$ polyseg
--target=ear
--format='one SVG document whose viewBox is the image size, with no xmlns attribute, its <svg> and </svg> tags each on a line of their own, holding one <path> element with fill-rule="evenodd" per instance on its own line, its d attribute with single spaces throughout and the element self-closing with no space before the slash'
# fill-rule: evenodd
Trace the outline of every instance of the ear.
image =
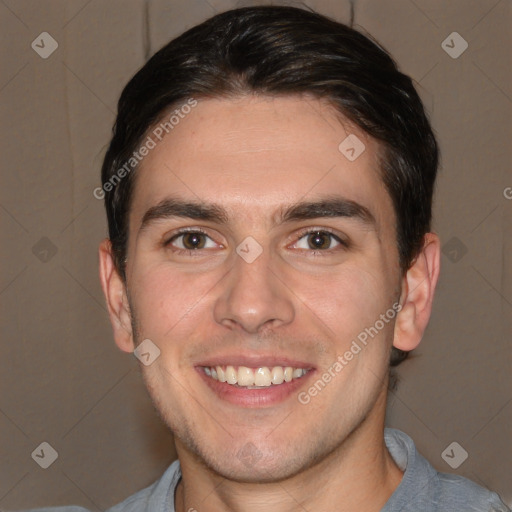
<svg viewBox="0 0 512 512">
<path fill-rule="evenodd" d="M 393 346 L 404 351 L 411 351 L 419 345 L 430 318 L 434 294 L 440 271 L 440 239 L 435 233 L 427 233 L 424 238 L 423 248 L 403 277 L 400 303 L 402 307 L 396 318 Z"/>
<path fill-rule="evenodd" d="M 134 348 L 133 336 L 131 324 L 131 314 L 128 301 L 125 284 L 118 272 L 115 266 L 112 251 L 112 246 L 110 240 L 106 239 L 100 244 L 99 251 L 99 271 L 101 284 L 106 300 L 111 323 L 113 328 L 114 338 L 117 345 L 123 352 L 133 352 Z"/>
</svg>

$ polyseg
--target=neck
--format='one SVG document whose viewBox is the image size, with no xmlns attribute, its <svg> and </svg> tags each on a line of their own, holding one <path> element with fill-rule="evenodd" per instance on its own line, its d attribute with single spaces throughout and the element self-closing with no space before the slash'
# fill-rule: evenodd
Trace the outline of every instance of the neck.
<svg viewBox="0 0 512 512">
<path fill-rule="evenodd" d="M 399 484 L 402 474 L 387 450 L 383 439 L 385 400 L 385 392 L 376 406 L 360 425 L 327 457 L 285 480 L 263 484 L 239 482 L 227 479 L 208 468 L 194 457 L 177 441 L 177 447 L 182 473 L 182 479 L 176 491 L 175 504 L 177 512 L 196 510 L 200 512 L 262 512 L 270 509 L 276 512 L 294 512 L 298 509 L 311 510 L 321 510 L 325 512 L 347 512 L 355 510 L 364 510 L 368 512 L 379 512 Z"/>
</svg>

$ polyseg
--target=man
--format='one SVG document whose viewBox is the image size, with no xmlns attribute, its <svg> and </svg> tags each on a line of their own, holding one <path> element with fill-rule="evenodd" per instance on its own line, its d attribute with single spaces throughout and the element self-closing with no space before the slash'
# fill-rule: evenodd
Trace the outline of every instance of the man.
<svg viewBox="0 0 512 512">
<path fill-rule="evenodd" d="M 380 47 L 356 31 L 313 13 L 286 7 L 258 7 L 225 12 L 186 32 L 158 52 L 133 78 L 122 93 L 114 134 L 103 165 L 101 194 L 105 195 L 110 238 L 100 246 L 100 274 L 118 347 L 139 357 L 144 379 L 155 406 L 175 436 L 178 457 L 158 482 L 115 507 L 110 512 L 169 511 L 183 512 L 320 510 L 325 511 L 507 511 L 498 496 L 461 477 L 438 473 L 418 453 L 408 435 L 383 427 L 390 367 L 418 345 L 428 322 L 439 272 L 440 242 L 430 228 L 432 195 L 438 162 L 437 144 L 419 98 L 410 81 Z"/>
</svg>

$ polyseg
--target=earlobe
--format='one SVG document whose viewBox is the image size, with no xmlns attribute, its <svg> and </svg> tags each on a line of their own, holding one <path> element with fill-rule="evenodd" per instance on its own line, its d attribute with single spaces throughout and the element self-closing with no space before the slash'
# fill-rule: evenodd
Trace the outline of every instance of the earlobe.
<svg viewBox="0 0 512 512">
<path fill-rule="evenodd" d="M 431 315 L 434 294 L 440 271 L 440 239 L 435 233 L 427 233 L 424 238 L 424 243 L 422 249 L 403 277 L 401 301 L 402 308 L 397 316 L 395 327 L 393 346 L 404 351 L 411 351 L 419 345 Z"/>
<path fill-rule="evenodd" d="M 131 325 L 131 314 L 127 296 L 125 283 L 119 274 L 115 265 L 110 240 L 106 239 L 100 244 L 99 251 L 99 271 L 102 288 L 104 293 L 113 330 L 115 342 L 120 349 L 125 352 L 133 352 L 134 348 L 133 334 Z"/>
</svg>

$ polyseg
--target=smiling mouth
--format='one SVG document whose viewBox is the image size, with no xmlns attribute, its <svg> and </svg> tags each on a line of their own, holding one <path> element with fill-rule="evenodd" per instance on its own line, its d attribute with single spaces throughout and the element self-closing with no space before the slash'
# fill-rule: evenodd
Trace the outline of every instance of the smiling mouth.
<svg viewBox="0 0 512 512">
<path fill-rule="evenodd" d="M 299 379 L 308 373 L 311 370 L 307 368 L 299 368 L 288 366 L 277 366 L 269 367 L 265 366 L 256 368 L 252 368 L 244 366 L 237 366 L 228 365 L 222 366 L 201 367 L 204 373 L 211 379 L 237 387 L 249 389 L 262 389 L 293 381 Z"/>
</svg>

